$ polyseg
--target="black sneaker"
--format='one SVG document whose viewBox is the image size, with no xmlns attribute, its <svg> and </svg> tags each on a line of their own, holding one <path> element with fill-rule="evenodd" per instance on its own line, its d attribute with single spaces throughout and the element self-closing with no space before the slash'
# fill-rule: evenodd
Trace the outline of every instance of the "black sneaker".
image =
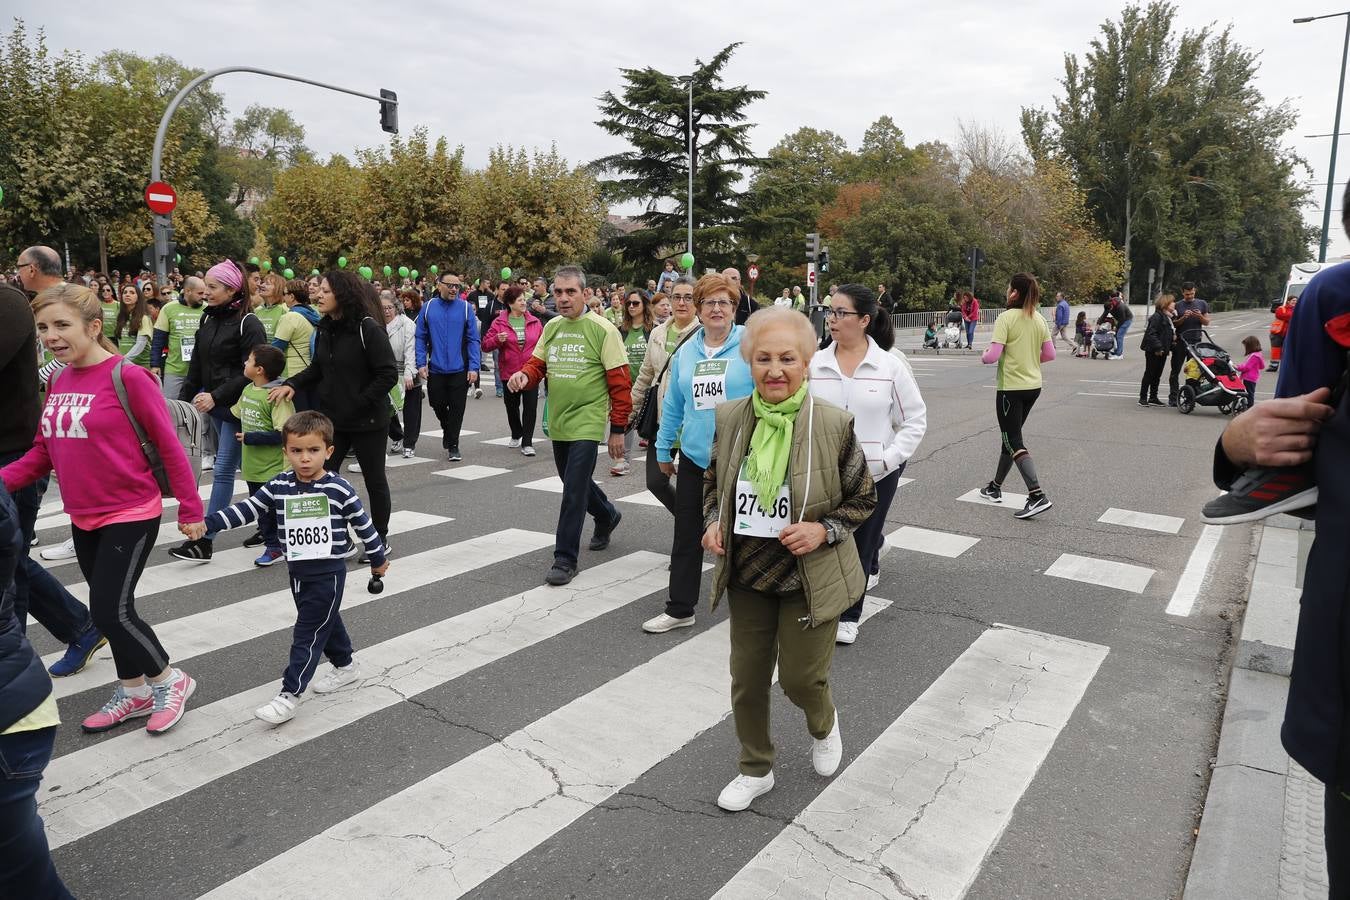
<svg viewBox="0 0 1350 900">
<path fill-rule="evenodd" d="M 448 461 L 453 462 L 462 461 L 462 455 L 459 448 L 455 447 L 450 449 L 447 455 Z"/>
<path fill-rule="evenodd" d="M 562 586 L 567 584 L 574 579 L 578 571 L 576 566 L 567 564 L 560 561 L 555 561 L 545 578 L 546 583 L 553 586 Z"/>
<path fill-rule="evenodd" d="M 260 546 L 264 544 L 264 539 L 260 532 L 261 531 L 256 531 L 243 541 L 243 546 L 250 548 Z"/>
<path fill-rule="evenodd" d="M 1155 396 L 1148 399 L 1148 405 L 1153 406 L 1157 406 L 1162 407 L 1168 405 Z"/>
<path fill-rule="evenodd" d="M 1143 407 L 1147 407 L 1150 405 L 1146 399 L 1140 399 L 1137 404 Z"/>
<path fill-rule="evenodd" d="M 994 503 L 1002 503 L 1002 497 L 1001 488 L 992 481 L 979 490 L 979 496 Z"/>
<path fill-rule="evenodd" d="M 612 522 L 602 527 L 598 522 L 588 549 L 592 551 L 600 551 L 606 549 L 609 545 L 611 536 L 622 520 L 622 514 L 616 510 L 616 516 Z"/>
<path fill-rule="evenodd" d="M 171 556 L 181 560 L 197 562 L 207 562 L 212 558 L 213 547 L 211 541 L 204 538 L 197 540 L 188 540 L 168 551 Z"/>
<path fill-rule="evenodd" d="M 1020 519 L 1029 519 L 1051 508 L 1053 504 L 1043 492 L 1029 497 L 1023 509 L 1014 513 L 1014 517 Z"/>
<path fill-rule="evenodd" d="M 1202 510 L 1202 521 L 1207 524 L 1222 525 L 1254 522 L 1279 513 L 1298 514 L 1316 505 L 1318 492 L 1311 467 L 1306 465 L 1292 468 L 1255 468 L 1245 471 L 1233 484 L 1229 492 L 1206 503 Z"/>
<path fill-rule="evenodd" d="M 358 560 L 358 565 L 369 565 L 371 561 L 368 551 L 363 549 Z M 392 550 L 392 543 L 386 538 L 382 540 L 386 559 L 390 557 Z"/>
<path fill-rule="evenodd" d="M 1166 405 L 1174 408 L 1178 406 L 1178 402 L 1176 397 L 1170 397 L 1170 395 Z"/>
</svg>

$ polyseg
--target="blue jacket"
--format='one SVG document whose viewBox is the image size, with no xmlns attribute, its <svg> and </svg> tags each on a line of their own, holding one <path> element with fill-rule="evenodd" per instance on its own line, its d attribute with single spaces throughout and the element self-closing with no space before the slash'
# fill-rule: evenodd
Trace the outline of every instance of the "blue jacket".
<svg viewBox="0 0 1350 900">
<path fill-rule="evenodd" d="M 477 317 L 468 303 L 458 299 L 447 301 L 438 296 L 424 305 L 416 322 L 415 337 L 415 355 L 417 368 L 426 366 L 431 374 L 453 374 L 469 371 L 477 372 L 480 367 L 480 340 Z"/>
<path fill-rule="evenodd" d="M 1057 328 L 1067 326 L 1070 321 L 1070 307 L 1067 299 L 1062 299 L 1057 302 L 1055 312 L 1055 325 Z"/>
<path fill-rule="evenodd" d="M 657 444 L 657 457 L 660 462 L 672 462 L 672 449 L 678 441 L 680 455 L 705 469 L 709 464 L 715 432 L 715 409 L 696 410 L 693 395 L 693 375 L 696 364 L 705 358 L 704 332 L 700 332 L 686 342 L 672 359 L 666 377 L 669 381 L 662 408 Z M 744 326 L 736 325 L 712 358 L 729 360 L 725 378 L 725 395 L 722 402 L 749 396 L 754 387 L 749 367 L 742 357 L 739 349 Z"/>
</svg>

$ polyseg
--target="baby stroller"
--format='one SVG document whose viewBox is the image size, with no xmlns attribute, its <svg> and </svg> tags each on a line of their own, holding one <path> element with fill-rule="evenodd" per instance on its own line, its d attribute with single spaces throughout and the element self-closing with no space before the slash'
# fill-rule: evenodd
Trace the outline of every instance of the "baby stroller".
<svg viewBox="0 0 1350 900">
<path fill-rule="evenodd" d="M 1177 407 L 1182 414 L 1189 414 L 1198 406 L 1213 406 L 1226 416 L 1247 409 L 1248 401 L 1245 385 L 1233 368 L 1229 354 L 1215 343 L 1206 331 L 1202 331 L 1203 339 L 1194 343 L 1182 342 L 1188 358 L 1183 368 L 1186 383 L 1181 387 Z"/>
<path fill-rule="evenodd" d="M 1114 330 L 1108 322 L 1099 324 L 1091 339 L 1091 358 L 1096 359 L 1099 355 L 1108 360 L 1114 354 L 1116 346 L 1116 338 Z"/>
<path fill-rule="evenodd" d="M 944 348 L 958 348 L 962 346 L 962 331 L 959 323 L 953 323 L 949 321 L 944 327 L 941 346 Z"/>
</svg>

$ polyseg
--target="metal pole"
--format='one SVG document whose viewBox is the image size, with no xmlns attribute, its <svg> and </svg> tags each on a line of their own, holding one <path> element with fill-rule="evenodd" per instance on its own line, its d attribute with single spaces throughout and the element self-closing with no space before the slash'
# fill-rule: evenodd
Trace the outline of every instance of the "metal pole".
<svg viewBox="0 0 1350 900">
<path fill-rule="evenodd" d="M 688 142 L 688 182 L 687 203 L 688 207 L 687 230 L 687 252 L 694 253 L 693 234 L 694 185 L 694 149 L 693 126 L 693 73 L 689 77 L 687 134 Z"/>
<path fill-rule="evenodd" d="M 1346 18 L 1346 33 L 1344 42 L 1342 64 L 1338 86 L 1338 94 L 1333 131 L 1324 214 L 1318 261 L 1324 263 L 1326 259 L 1329 236 L 1330 219 L 1335 187 L 1335 171 L 1346 70 L 1347 56 L 1350 56 L 1350 14 L 1345 14 Z"/>
<path fill-rule="evenodd" d="M 153 145 L 151 165 L 151 182 L 161 180 L 161 159 L 169 123 L 174 112 L 191 91 L 201 84 L 220 75 L 235 72 L 246 72 L 303 83 L 376 101 L 396 105 L 398 101 L 306 78 L 249 66 L 230 66 L 209 71 L 188 82 L 170 101 L 161 119 Z M 155 266 L 157 278 L 162 278 L 167 274 L 165 260 L 156 254 Z M 157 230 L 162 226 L 157 216 L 155 224 Z M 169 222 L 169 216 L 164 216 L 164 226 Z"/>
</svg>

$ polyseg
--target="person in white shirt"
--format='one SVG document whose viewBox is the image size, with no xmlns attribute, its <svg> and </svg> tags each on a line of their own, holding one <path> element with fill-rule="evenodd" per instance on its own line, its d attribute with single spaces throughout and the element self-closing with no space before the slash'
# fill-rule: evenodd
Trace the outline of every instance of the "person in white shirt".
<svg viewBox="0 0 1350 900">
<path fill-rule="evenodd" d="M 886 518 L 907 461 L 913 456 L 926 430 L 926 408 L 910 366 L 903 356 L 892 352 L 894 337 L 891 318 L 880 309 L 875 292 L 859 283 L 838 287 L 826 321 L 833 341 L 811 358 L 808 384 L 812 395 L 854 413 L 854 430 L 876 487 L 877 505 L 867 521 L 853 533 L 862 566 L 869 575 L 867 589 L 875 587 L 879 580 L 878 566 Z M 861 595 L 855 604 L 841 615 L 836 642 L 850 645 L 856 640 L 863 602 Z"/>
</svg>

